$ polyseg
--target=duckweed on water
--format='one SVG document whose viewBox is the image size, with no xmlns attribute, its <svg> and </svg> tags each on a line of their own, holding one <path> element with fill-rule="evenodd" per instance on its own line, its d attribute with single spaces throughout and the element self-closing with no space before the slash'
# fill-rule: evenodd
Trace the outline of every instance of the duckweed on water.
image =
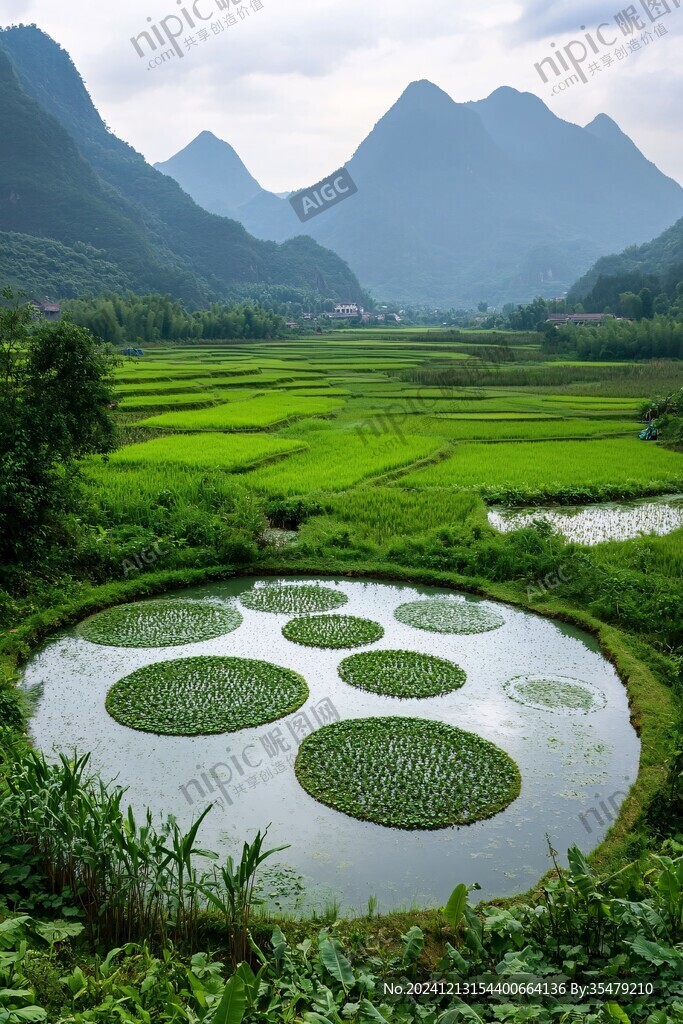
<svg viewBox="0 0 683 1024">
<path fill-rule="evenodd" d="M 239 612 L 230 606 L 208 601 L 188 600 L 155 600 L 117 606 L 87 619 L 77 627 L 78 633 L 87 640 L 100 645 L 136 648 L 150 648 L 176 646 L 212 639 L 236 630 L 243 620 Z"/>
<path fill-rule="evenodd" d="M 368 645 L 382 638 L 385 630 L 376 622 L 352 616 L 330 615 L 318 615 L 293 619 L 284 626 L 282 632 L 286 639 L 301 645 L 329 649 L 342 649 Z"/>
<path fill-rule="evenodd" d="M 505 808 L 520 794 L 521 778 L 517 766 L 505 752 L 480 736 L 440 722 L 413 718 L 388 717 L 350 720 L 325 726 L 303 741 L 295 765 L 295 772 L 302 787 L 319 802 L 358 819 L 405 830 L 433 830 L 466 824 L 492 816 Z"/>
<path fill-rule="evenodd" d="M 339 674 L 345 682 L 358 688 L 391 697 L 416 698 L 437 696 L 459 689 L 466 682 L 466 674 L 463 669 L 449 661 L 433 656 L 411 651 L 395 650 L 361 652 L 343 660 L 338 668 Z"/>
<path fill-rule="evenodd" d="M 145 666 L 116 683 L 109 692 L 106 702 L 107 711 L 120 723 L 134 729 L 161 735 L 197 736 L 233 732 L 266 724 L 297 710 L 308 700 L 309 692 L 305 680 L 295 672 L 267 662 L 233 657 L 196 657 L 168 661 Z"/>
<path fill-rule="evenodd" d="M 396 609 L 395 616 L 401 623 L 420 629 L 438 633 L 475 634 L 495 630 L 504 625 L 505 619 L 492 609 L 477 603 L 437 598 L 403 604 Z"/>
<path fill-rule="evenodd" d="M 342 606 L 348 602 L 348 598 L 345 594 L 327 587 L 312 585 L 265 584 L 253 588 L 240 596 L 241 603 L 246 607 L 253 610 L 278 614 L 300 614 L 314 612 L 325 612 Z"/>
<path fill-rule="evenodd" d="M 519 703 L 541 710 L 567 714 L 588 714 L 601 709 L 606 705 L 606 698 L 604 694 L 587 683 L 567 677 L 520 676 L 509 680 L 504 687 L 509 697 Z"/>
</svg>

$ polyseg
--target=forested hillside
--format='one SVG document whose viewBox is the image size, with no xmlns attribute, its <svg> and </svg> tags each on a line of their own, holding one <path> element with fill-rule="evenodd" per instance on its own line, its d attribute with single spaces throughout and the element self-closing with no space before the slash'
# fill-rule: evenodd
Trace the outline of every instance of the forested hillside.
<svg viewBox="0 0 683 1024">
<path fill-rule="evenodd" d="M 0 82 L 3 98 L 0 126 L 3 137 L 13 139 L 12 149 L 5 148 L 0 159 L 0 230 L 51 238 L 70 246 L 80 241 L 102 250 L 124 277 L 133 277 L 136 287 L 168 293 L 194 304 L 227 298 L 235 287 L 259 284 L 285 285 L 312 290 L 325 299 L 361 300 L 360 284 L 343 261 L 305 236 L 282 245 L 257 241 L 238 223 L 203 211 L 170 179 L 147 164 L 143 157 L 109 131 L 97 112 L 71 59 L 62 48 L 36 27 L 18 27 L 0 32 Z"/>
</svg>

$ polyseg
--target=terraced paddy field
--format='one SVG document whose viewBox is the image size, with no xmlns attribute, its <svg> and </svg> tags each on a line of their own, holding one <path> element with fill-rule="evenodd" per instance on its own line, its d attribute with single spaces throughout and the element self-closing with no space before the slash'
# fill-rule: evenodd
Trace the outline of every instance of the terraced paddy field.
<svg viewBox="0 0 683 1024">
<path fill-rule="evenodd" d="M 268 435 L 246 436 L 242 434 L 199 435 L 193 434 L 176 434 L 169 437 L 159 438 L 121 448 L 110 457 L 110 466 L 133 466 L 142 467 L 153 464 L 159 467 L 166 465 L 181 465 L 195 467 L 216 467 L 229 471 L 249 465 L 257 464 L 266 460 L 306 449 L 305 442 Z"/>
<path fill-rule="evenodd" d="M 179 505 L 207 507 L 192 472 L 211 472 L 211 502 L 233 500 L 236 486 L 262 500 L 322 499 L 321 514 L 302 533 L 345 526 L 360 538 L 404 536 L 453 525 L 456 496 L 466 491 L 476 494 L 483 529 L 489 529 L 483 503 L 537 501 L 550 503 L 636 497 L 676 491 L 683 487 L 683 455 L 638 441 L 640 406 L 669 374 L 675 382 L 680 372 L 676 364 L 634 365 L 551 361 L 527 342 L 520 360 L 514 335 L 484 344 L 484 338 L 439 341 L 439 332 L 397 331 L 395 335 L 348 332 L 341 336 L 258 343 L 152 348 L 138 361 L 127 360 L 118 372 L 121 413 L 127 414 L 127 445 L 106 463 L 94 459 L 88 470 L 111 516 L 121 515 L 127 499 L 144 522 L 144 502 L 155 505 L 155 493 L 171 492 Z M 411 507 L 425 510 L 426 520 L 410 516 Z M 581 383 L 555 383 L 573 373 Z M 354 522 L 351 510 L 363 506 L 363 514 Z M 387 497 L 387 488 L 395 489 L 397 499 Z"/>
<path fill-rule="evenodd" d="M 328 414 L 341 406 L 340 401 L 324 398 L 307 398 L 281 392 L 258 397 L 243 403 L 220 404 L 208 409 L 195 412 L 171 412 L 140 421 L 143 426 L 195 431 L 212 430 L 257 430 L 286 422 L 294 418 L 303 418 Z"/>
<path fill-rule="evenodd" d="M 400 480 L 404 487 L 436 487 L 477 488 L 489 499 L 519 495 L 562 496 L 574 491 L 587 494 L 605 489 L 626 496 L 671 491 L 683 484 L 683 454 L 652 447 L 632 438 L 597 441 L 593 440 L 574 443 L 562 440 L 542 441 L 532 445 L 528 441 L 499 445 L 460 444 L 448 459 L 407 474 Z"/>
</svg>

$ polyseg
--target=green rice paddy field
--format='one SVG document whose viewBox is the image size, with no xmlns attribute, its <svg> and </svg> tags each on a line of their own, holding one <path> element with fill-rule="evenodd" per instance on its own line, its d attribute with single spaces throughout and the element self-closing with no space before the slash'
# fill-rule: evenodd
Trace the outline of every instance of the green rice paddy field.
<svg viewBox="0 0 683 1024">
<path fill-rule="evenodd" d="M 568 501 L 665 493 L 683 489 L 683 454 L 638 440 L 640 404 L 658 391 L 680 385 L 683 374 L 678 364 L 560 364 L 525 350 L 523 363 L 495 357 L 491 348 L 472 356 L 473 346 L 442 345 L 415 332 L 396 332 L 396 340 L 356 334 L 285 341 L 151 349 L 139 361 L 127 360 L 117 369 L 119 406 L 126 419 L 126 445 L 108 460 L 93 460 L 88 471 L 110 515 L 123 508 L 144 510 L 166 491 L 191 505 L 209 480 L 214 494 L 233 493 L 236 486 L 270 500 L 315 496 L 334 523 L 353 526 L 361 536 L 385 539 L 449 525 L 454 518 L 485 523 L 482 501 Z M 577 381 L 556 383 L 570 367 L 577 369 Z"/>
</svg>

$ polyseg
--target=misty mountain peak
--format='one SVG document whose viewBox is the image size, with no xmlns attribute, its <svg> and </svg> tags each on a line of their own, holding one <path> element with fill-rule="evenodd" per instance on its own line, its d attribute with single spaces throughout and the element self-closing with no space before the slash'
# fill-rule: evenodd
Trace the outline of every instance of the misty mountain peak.
<svg viewBox="0 0 683 1024">
<path fill-rule="evenodd" d="M 456 103 L 444 90 L 425 79 L 411 83 L 365 139 L 354 155 L 354 169 L 362 175 L 368 162 L 376 166 L 384 164 L 387 174 L 393 162 L 397 160 L 427 164 L 438 156 L 440 162 L 452 160 L 454 149 L 471 145 L 472 149 L 486 148 L 491 145 L 480 119 L 466 104 Z"/>
<path fill-rule="evenodd" d="M 156 169 L 176 180 L 182 188 L 206 209 L 223 216 L 234 216 L 238 208 L 260 194 L 261 187 L 248 170 L 232 146 L 209 131 L 205 129 L 183 149 L 167 161 L 155 164 Z"/>
<path fill-rule="evenodd" d="M 648 176 L 656 169 L 654 164 L 645 157 L 630 138 L 611 117 L 601 112 L 584 128 L 585 132 L 602 143 L 606 143 L 619 159 L 628 162 L 635 172 L 642 176 L 643 184 Z"/>
<path fill-rule="evenodd" d="M 487 102 L 492 103 L 513 103 L 519 106 L 533 107 L 537 108 L 541 106 L 545 108 L 545 104 L 536 94 L 528 92 L 522 92 L 510 86 L 501 86 L 492 92 L 487 98 Z"/>
<path fill-rule="evenodd" d="M 615 121 L 610 117 L 603 113 L 599 113 L 591 122 L 585 126 L 585 130 L 597 137 L 605 141 L 622 141 L 628 138 Z"/>
<path fill-rule="evenodd" d="M 497 89 L 484 99 L 467 104 L 480 115 L 491 134 L 495 137 L 506 132 L 523 130 L 544 131 L 558 124 L 559 120 L 539 97 L 532 93 L 519 91 L 511 87 L 505 86 Z"/>
<path fill-rule="evenodd" d="M 399 103 L 404 100 L 437 101 L 442 102 L 446 101 L 453 105 L 453 99 L 442 89 L 427 79 L 422 79 L 411 82 L 406 88 L 398 101 Z"/>
</svg>

